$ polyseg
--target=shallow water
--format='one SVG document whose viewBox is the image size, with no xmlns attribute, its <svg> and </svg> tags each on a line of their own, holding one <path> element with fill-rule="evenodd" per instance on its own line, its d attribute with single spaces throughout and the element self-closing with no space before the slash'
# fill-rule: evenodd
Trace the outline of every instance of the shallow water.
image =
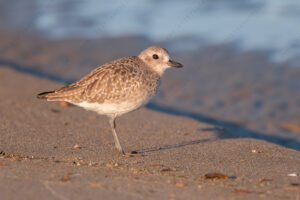
<svg viewBox="0 0 300 200">
<path fill-rule="evenodd" d="M 34 14 L 32 17 L 33 23 L 33 28 L 44 35 L 53 38 L 79 37 L 90 38 L 107 37 L 129 35 L 142 35 L 156 42 L 161 41 L 168 41 L 172 40 L 172 47 L 181 50 L 194 48 L 206 44 L 234 43 L 243 50 L 267 50 L 272 52 L 271 56 L 274 61 L 283 61 L 288 60 L 298 63 L 300 52 L 300 1 L 294 0 L 267 0 L 263 1 L 255 0 L 248 0 L 244 1 L 230 0 L 225 2 L 220 0 L 211 1 L 205 0 L 191 0 L 187 1 L 175 0 L 159 1 L 155 0 L 143 2 L 136 0 L 128 1 L 122 0 L 106 2 L 95 0 L 87 0 L 83 1 L 73 0 L 54 0 L 50 1 L 40 0 L 32 1 Z M 15 8 L 22 12 L 19 7 L 15 4 Z M 185 42 L 179 41 L 177 39 L 185 40 Z"/>
</svg>

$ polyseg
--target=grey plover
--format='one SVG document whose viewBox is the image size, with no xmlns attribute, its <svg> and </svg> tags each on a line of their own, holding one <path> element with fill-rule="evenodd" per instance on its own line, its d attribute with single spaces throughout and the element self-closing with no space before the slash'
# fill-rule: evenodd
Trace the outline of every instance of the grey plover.
<svg viewBox="0 0 300 200">
<path fill-rule="evenodd" d="M 156 92 L 159 86 L 160 80 L 165 70 L 170 67 L 180 68 L 184 66 L 177 62 L 171 60 L 166 49 L 158 46 L 152 46 L 142 51 L 138 56 L 136 56 L 121 58 L 105 64 L 93 70 L 87 75 L 78 81 L 69 85 L 53 91 L 44 92 L 37 95 L 37 98 L 46 99 L 49 101 L 64 101 L 84 108 L 87 110 L 95 111 L 99 114 L 108 116 L 116 147 L 120 153 L 125 154 L 120 144 L 116 131 L 116 127 L 115 118 L 124 114 L 133 111 L 146 104 Z"/>
</svg>

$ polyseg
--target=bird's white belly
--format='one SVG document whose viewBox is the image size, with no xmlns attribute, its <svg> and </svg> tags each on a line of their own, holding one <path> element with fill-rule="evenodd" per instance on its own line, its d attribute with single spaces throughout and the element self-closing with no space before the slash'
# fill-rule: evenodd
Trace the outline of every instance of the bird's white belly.
<svg viewBox="0 0 300 200">
<path fill-rule="evenodd" d="M 94 103 L 82 102 L 80 103 L 76 103 L 75 105 L 82 107 L 87 110 L 93 111 L 96 112 L 101 115 L 121 115 L 123 114 L 134 110 L 145 104 L 147 102 L 132 103 L 134 102 L 123 102 L 119 104 L 105 103 L 99 104 L 101 103 Z"/>
</svg>

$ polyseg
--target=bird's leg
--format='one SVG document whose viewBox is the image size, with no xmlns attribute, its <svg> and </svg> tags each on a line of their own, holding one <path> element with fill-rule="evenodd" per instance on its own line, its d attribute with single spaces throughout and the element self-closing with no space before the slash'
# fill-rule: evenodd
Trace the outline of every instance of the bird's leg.
<svg viewBox="0 0 300 200">
<path fill-rule="evenodd" d="M 115 122 L 116 116 L 114 116 L 110 117 L 110 120 L 109 120 L 113 135 L 115 143 L 115 145 L 118 150 L 121 154 L 125 155 L 125 153 L 122 148 L 119 141 L 116 130 L 115 131 L 116 127 L 116 123 Z"/>
</svg>

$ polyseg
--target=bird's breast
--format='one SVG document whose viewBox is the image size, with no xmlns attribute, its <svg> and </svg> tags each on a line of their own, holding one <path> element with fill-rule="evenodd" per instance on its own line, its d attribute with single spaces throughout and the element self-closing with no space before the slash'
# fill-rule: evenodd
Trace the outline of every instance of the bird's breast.
<svg viewBox="0 0 300 200">
<path fill-rule="evenodd" d="M 138 100 L 136 101 L 125 101 L 118 103 L 93 103 L 83 102 L 75 104 L 76 105 L 81 107 L 87 110 L 96 112 L 97 113 L 101 115 L 121 115 L 132 111 L 137 109 L 146 103 L 147 103 L 146 99 L 143 101 Z"/>
</svg>

